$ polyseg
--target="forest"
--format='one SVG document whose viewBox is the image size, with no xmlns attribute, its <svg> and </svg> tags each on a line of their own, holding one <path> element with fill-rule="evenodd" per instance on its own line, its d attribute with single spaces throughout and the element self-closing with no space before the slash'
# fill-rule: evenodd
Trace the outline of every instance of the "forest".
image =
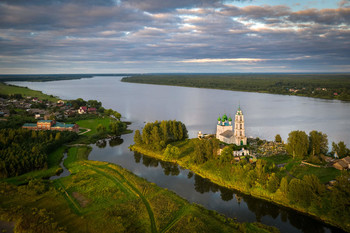
<svg viewBox="0 0 350 233">
<path fill-rule="evenodd" d="M 306 96 L 317 98 L 346 100 L 350 100 L 350 74 L 278 74 L 274 73 L 272 74 L 163 74 L 141 75 L 135 75 L 123 78 L 122 81 L 127 82 L 153 84 L 191 87 L 206 88 L 240 91 L 255 92 L 278 94 Z"/>
<path fill-rule="evenodd" d="M 49 152 L 54 150 L 65 143 L 73 140 L 78 137 L 76 133 L 65 131 L 61 132 L 55 131 L 32 131 L 24 129 L 0 129 L 0 178 L 5 178 L 20 175 L 35 170 L 43 169 L 47 168 L 47 157 Z"/>
<path fill-rule="evenodd" d="M 276 155 L 272 157 L 258 158 L 256 163 L 251 163 L 248 156 L 237 162 L 232 153 L 235 146 L 227 146 L 218 155 L 219 142 L 216 138 L 200 139 L 186 139 L 174 141 L 160 147 L 153 146 L 152 148 L 146 147 L 144 141 L 134 139 L 136 144 L 130 148 L 136 151 L 166 161 L 174 162 L 203 176 L 224 187 L 233 188 L 248 194 L 276 202 L 283 205 L 309 213 L 332 222 L 344 229 L 350 230 L 350 193 L 349 172 L 345 171 L 341 173 L 334 168 L 330 167 L 310 169 L 301 167 L 301 161 L 305 160 L 325 165 L 321 158 L 328 153 L 328 142 L 327 135 L 317 131 L 311 131 L 308 136 L 304 131 L 292 131 L 288 136 L 287 150 L 290 155 Z M 341 158 L 350 154 L 350 152 L 343 142 L 337 143 L 333 142 L 332 153 L 337 152 Z M 333 178 L 337 178 L 335 184 L 331 186 L 325 184 Z M 284 166 L 277 166 L 280 162 Z M 143 134 L 139 136 L 143 138 Z"/>
</svg>

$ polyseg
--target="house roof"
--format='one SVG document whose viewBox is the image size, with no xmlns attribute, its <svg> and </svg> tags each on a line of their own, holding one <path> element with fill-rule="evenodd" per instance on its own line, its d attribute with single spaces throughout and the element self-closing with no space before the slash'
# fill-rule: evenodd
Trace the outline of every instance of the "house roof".
<svg viewBox="0 0 350 233">
<path fill-rule="evenodd" d="M 55 122 L 57 123 L 51 127 L 69 128 L 70 128 L 74 126 L 74 124 L 67 124 L 59 122 Z"/>
<path fill-rule="evenodd" d="M 347 168 L 348 167 L 347 163 L 342 160 L 338 160 L 335 164 L 337 164 L 337 163 L 344 168 Z"/>
<path fill-rule="evenodd" d="M 234 135 L 233 131 L 229 130 L 226 130 L 226 131 L 220 134 L 222 136 L 227 138 L 231 138 L 233 135 L 234 137 Z"/>
<path fill-rule="evenodd" d="M 348 164 L 350 164 L 350 156 L 346 156 L 348 157 L 345 157 L 341 160 L 347 163 Z"/>
<path fill-rule="evenodd" d="M 43 122 L 47 123 L 48 122 L 52 122 L 52 120 L 40 120 L 37 122 Z"/>
</svg>

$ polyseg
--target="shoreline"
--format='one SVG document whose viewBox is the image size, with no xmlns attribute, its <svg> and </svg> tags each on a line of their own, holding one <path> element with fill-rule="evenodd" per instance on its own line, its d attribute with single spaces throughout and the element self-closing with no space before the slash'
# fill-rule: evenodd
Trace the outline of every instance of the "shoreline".
<svg viewBox="0 0 350 233">
<path fill-rule="evenodd" d="M 136 145 L 130 145 L 129 149 L 153 158 L 158 159 L 165 162 L 170 162 L 178 165 L 185 169 L 189 170 L 195 174 L 201 176 L 201 177 L 209 180 L 214 183 L 218 185 L 229 189 L 233 189 L 246 195 L 256 198 L 264 200 L 284 208 L 287 208 L 297 212 L 313 218 L 326 224 L 330 226 L 338 228 L 346 232 L 350 232 L 344 228 L 329 219 L 320 217 L 313 213 L 297 207 L 293 205 L 287 205 L 277 200 L 264 195 L 260 195 L 256 192 L 254 190 L 248 191 L 238 185 L 229 184 L 222 179 L 217 179 L 213 177 L 210 173 L 204 172 L 199 168 L 195 166 L 191 166 L 180 160 L 174 160 L 165 159 L 163 156 L 156 152 L 154 152 Z"/>
</svg>

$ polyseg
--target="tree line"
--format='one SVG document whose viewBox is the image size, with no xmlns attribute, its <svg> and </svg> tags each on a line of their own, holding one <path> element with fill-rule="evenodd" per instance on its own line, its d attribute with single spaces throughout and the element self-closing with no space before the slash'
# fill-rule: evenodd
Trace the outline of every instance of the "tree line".
<svg viewBox="0 0 350 233">
<path fill-rule="evenodd" d="M 194 87 L 244 91 L 265 92 L 276 94 L 289 94 L 320 98 L 333 99 L 350 100 L 350 76 L 347 74 L 163 74 L 159 75 L 136 75 L 123 78 L 122 81 L 129 82 L 166 85 Z M 290 89 L 298 89 L 296 93 L 290 91 Z M 337 96 L 333 94 L 337 92 Z"/>
<path fill-rule="evenodd" d="M 48 154 L 66 142 L 71 141 L 77 138 L 77 134 L 73 132 L 63 131 L 64 132 L 54 131 L 33 131 L 19 128 L 21 129 L 0 129 L 0 177 L 3 178 L 16 176 L 35 170 L 47 168 L 48 164 Z"/>
</svg>

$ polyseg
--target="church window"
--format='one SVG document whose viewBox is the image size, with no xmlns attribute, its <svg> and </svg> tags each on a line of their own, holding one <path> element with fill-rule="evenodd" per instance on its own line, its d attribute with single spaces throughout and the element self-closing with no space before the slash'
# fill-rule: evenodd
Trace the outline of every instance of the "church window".
<svg viewBox="0 0 350 233">
<path fill-rule="evenodd" d="M 240 121 L 242 121 L 242 115 L 240 118 Z"/>
<path fill-rule="evenodd" d="M 240 136 L 242 136 L 242 131 L 240 131 Z"/>
<path fill-rule="evenodd" d="M 240 124 L 240 129 L 242 129 L 242 124 Z"/>
</svg>

